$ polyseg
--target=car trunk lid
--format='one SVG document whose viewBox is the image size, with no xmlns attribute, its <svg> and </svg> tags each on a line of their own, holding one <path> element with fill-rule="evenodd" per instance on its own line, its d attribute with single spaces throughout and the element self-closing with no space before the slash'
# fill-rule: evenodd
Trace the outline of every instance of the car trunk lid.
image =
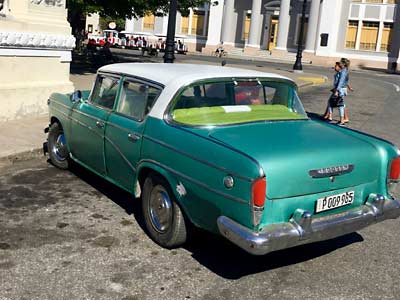
<svg viewBox="0 0 400 300">
<path fill-rule="evenodd" d="M 370 143 L 354 137 L 336 127 L 306 120 L 304 121 L 293 121 L 254 123 L 213 128 L 207 133 L 210 137 L 248 154 L 257 160 L 263 168 L 267 179 L 267 198 L 274 199 L 292 197 L 351 187 L 376 180 L 379 174 L 379 166 L 378 151 Z"/>
</svg>

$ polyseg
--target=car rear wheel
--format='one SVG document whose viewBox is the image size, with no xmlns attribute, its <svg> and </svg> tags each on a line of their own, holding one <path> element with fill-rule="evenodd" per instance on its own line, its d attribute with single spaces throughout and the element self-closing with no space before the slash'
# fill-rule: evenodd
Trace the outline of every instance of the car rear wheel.
<svg viewBox="0 0 400 300">
<path fill-rule="evenodd" d="M 60 124 L 56 122 L 51 125 L 49 129 L 48 140 L 48 147 L 50 159 L 52 163 L 57 167 L 61 169 L 67 169 L 69 165 L 69 155 L 64 134 L 64 133 Z"/>
<path fill-rule="evenodd" d="M 155 174 L 150 174 L 150 176 L 146 178 L 143 188 L 142 201 L 142 207 L 145 225 L 151 238 L 158 244 L 166 248 L 175 248 L 184 244 L 187 238 L 187 233 L 185 221 L 183 214 L 179 206 L 176 202 L 174 195 L 165 179 Z"/>
</svg>

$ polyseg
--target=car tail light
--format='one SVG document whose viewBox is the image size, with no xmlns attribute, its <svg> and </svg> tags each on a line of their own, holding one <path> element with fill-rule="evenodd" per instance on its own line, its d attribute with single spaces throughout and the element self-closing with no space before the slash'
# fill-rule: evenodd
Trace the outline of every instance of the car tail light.
<svg viewBox="0 0 400 300">
<path fill-rule="evenodd" d="M 393 159 L 391 163 L 390 168 L 388 175 L 387 185 L 388 191 L 391 197 L 395 199 L 400 199 L 400 157 L 396 157 L 398 158 Z"/>
<path fill-rule="evenodd" d="M 392 161 L 390 169 L 389 178 L 391 180 L 399 180 L 400 178 L 400 157 L 397 157 Z"/>
<path fill-rule="evenodd" d="M 253 224 L 254 226 L 258 226 L 260 224 L 262 215 L 263 215 L 264 207 L 266 196 L 266 178 L 264 177 L 265 178 L 258 179 L 253 183 L 252 188 L 252 204 Z"/>
<path fill-rule="evenodd" d="M 253 205 L 259 207 L 263 207 L 265 202 L 266 194 L 266 179 L 265 177 L 255 181 L 252 186 L 252 195 Z"/>
</svg>

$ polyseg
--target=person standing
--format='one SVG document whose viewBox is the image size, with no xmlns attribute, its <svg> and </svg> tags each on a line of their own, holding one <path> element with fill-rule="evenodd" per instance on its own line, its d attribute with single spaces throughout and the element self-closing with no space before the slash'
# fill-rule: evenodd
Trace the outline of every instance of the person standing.
<svg viewBox="0 0 400 300">
<path fill-rule="evenodd" d="M 334 94 L 337 98 L 336 104 L 339 108 L 340 120 L 337 125 L 344 126 L 345 124 L 345 104 L 344 97 L 347 96 L 347 89 L 349 77 L 348 76 L 348 69 L 347 69 L 345 60 L 341 60 L 340 63 L 340 68 L 338 81 Z"/>
<path fill-rule="evenodd" d="M 334 107 L 336 107 L 336 101 L 337 97 L 335 95 L 337 85 L 338 85 L 341 67 L 340 66 L 340 62 L 336 62 L 334 68 L 335 72 L 334 76 L 333 87 L 331 90 L 332 93 L 328 100 L 327 105 L 325 112 L 325 114 L 323 117 L 325 120 L 332 121 L 333 106 Z"/>
</svg>

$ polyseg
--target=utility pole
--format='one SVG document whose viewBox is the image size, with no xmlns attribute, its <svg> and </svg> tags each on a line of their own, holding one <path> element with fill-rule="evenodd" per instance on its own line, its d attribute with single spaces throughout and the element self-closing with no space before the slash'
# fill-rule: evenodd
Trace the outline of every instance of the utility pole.
<svg viewBox="0 0 400 300">
<path fill-rule="evenodd" d="M 174 44 L 175 38 L 176 17 L 177 13 L 177 0 L 171 0 L 170 3 L 169 11 L 168 26 L 167 34 L 166 45 L 165 53 L 163 57 L 164 59 L 164 63 L 173 63 L 175 59 L 174 53 L 175 51 L 175 42 Z"/>
<path fill-rule="evenodd" d="M 302 72 L 303 69 L 302 64 L 303 41 L 305 22 L 306 16 L 307 0 L 303 0 L 302 14 L 301 19 L 300 31 L 299 35 L 297 52 L 295 64 L 293 66 L 293 70 L 295 71 Z"/>
</svg>

